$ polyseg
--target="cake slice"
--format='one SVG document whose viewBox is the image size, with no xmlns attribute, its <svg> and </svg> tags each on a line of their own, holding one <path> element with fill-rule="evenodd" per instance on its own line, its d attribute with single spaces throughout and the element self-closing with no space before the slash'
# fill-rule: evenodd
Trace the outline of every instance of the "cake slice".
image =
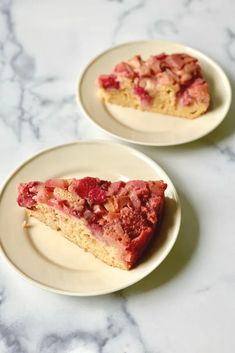
<svg viewBox="0 0 235 353">
<path fill-rule="evenodd" d="M 100 99 L 106 102 L 150 112 L 157 112 L 192 119 L 201 115 L 207 111 L 209 106 L 210 100 L 208 85 L 202 74 L 201 68 L 197 59 L 187 54 L 172 54 L 168 55 L 163 53 L 162 54 L 151 56 L 145 61 L 138 55 L 127 61 L 124 61 L 116 65 L 111 73 L 98 76 L 98 84 L 99 88 L 98 95 Z"/>
<path fill-rule="evenodd" d="M 44 182 L 35 181 L 19 184 L 17 201 L 20 206 L 26 208 L 29 215 L 36 218 L 53 229 L 58 230 L 68 239 L 80 247 L 89 252 L 109 265 L 129 270 L 136 265 L 150 241 L 160 220 L 164 201 L 164 192 L 167 186 L 163 181 L 145 181 L 137 180 L 125 182 L 121 181 L 111 182 L 91 177 L 87 177 L 80 179 L 51 179 Z"/>
</svg>

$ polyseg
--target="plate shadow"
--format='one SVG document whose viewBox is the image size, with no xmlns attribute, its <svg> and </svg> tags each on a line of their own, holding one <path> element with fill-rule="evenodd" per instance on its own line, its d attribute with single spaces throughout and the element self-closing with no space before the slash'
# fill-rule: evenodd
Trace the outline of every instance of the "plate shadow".
<svg viewBox="0 0 235 353">
<path fill-rule="evenodd" d="M 219 126 L 206 137 L 204 137 L 204 139 L 215 140 L 215 141 L 219 142 L 226 138 L 232 134 L 234 133 L 235 129 L 234 114 L 235 116 L 235 101 L 233 98 L 231 104 L 231 105 L 228 113 L 226 117 Z M 235 95 L 235 82 L 230 79 L 230 81 L 232 92 L 232 97 L 234 97 Z"/>
<path fill-rule="evenodd" d="M 184 269 L 187 265 L 196 250 L 199 239 L 199 223 L 197 215 L 192 205 L 182 192 L 179 192 L 179 196 L 181 201 L 182 213 L 182 221 L 180 230 L 178 238 L 176 241 L 175 245 L 170 253 L 160 266 L 144 279 L 136 284 L 124 290 L 128 294 L 136 294 L 152 290 L 163 285 L 177 277 Z"/>
</svg>

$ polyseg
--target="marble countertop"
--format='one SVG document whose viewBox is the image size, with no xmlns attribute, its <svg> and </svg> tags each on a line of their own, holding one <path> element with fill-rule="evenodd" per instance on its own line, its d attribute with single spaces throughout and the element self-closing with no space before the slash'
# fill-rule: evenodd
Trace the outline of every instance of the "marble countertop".
<svg viewBox="0 0 235 353">
<path fill-rule="evenodd" d="M 179 192 L 183 211 L 182 227 L 175 247 L 162 265 L 144 280 L 120 292 L 104 296 L 85 298 L 68 297 L 44 291 L 23 280 L 0 255 L 0 353 L 190 353 L 235 353 L 235 235 L 234 218 L 235 184 L 233 178 L 235 171 L 235 107 L 233 102 L 230 112 L 219 128 L 201 140 L 181 146 L 158 148 L 133 145 L 138 149 L 157 161 L 170 176 Z M 165 39 L 182 42 L 204 52 L 218 62 L 229 76 L 233 89 L 235 80 L 235 2 L 231 0 L 113 0 L 59 1 L 1 0 L 0 8 L 0 184 L 11 171 L 24 160 L 41 149 L 66 142 L 84 139 L 111 139 L 88 121 L 76 106 L 74 92 L 76 78 L 88 60 L 110 46 L 130 40 L 149 39 Z"/>
</svg>

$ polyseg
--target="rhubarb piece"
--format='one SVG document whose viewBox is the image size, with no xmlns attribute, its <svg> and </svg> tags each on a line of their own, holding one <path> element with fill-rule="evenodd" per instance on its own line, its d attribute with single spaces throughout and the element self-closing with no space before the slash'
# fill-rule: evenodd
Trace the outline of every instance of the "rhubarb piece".
<svg viewBox="0 0 235 353">
<path fill-rule="evenodd" d="M 80 179 L 51 179 L 44 182 L 35 181 L 19 184 L 17 201 L 20 206 L 26 208 L 28 215 L 36 218 L 53 229 L 60 230 L 62 235 L 80 247 L 89 252 L 109 265 L 129 270 L 137 264 L 152 238 L 156 234 L 155 230 L 160 221 L 164 200 L 164 193 L 167 186 L 163 181 L 143 181 L 137 180 L 125 182 L 121 181 L 111 182 L 91 177 L 87 177 Z"/>
<path fill-rule="evenodd" d="M 100 99 L 106 102 L 123 106 L 151 112 L 155 112 L 193 119 L 201 115 L 207 111 L 209 106 L 210 100 L 208 85 L 202 74 L 201 68 L 197 59 L 187 54 L 178 53 L 169 55 L 162 53 L 157 55 L 151 56 L 146 60 L 143 60 L 138 54 L 126 62 L 122 62 L 116 65 L 111 74 L 104 75 L 100 75 L 98 79 L 98 84 L 99 88 L 98 93 Z"/>
</svg>

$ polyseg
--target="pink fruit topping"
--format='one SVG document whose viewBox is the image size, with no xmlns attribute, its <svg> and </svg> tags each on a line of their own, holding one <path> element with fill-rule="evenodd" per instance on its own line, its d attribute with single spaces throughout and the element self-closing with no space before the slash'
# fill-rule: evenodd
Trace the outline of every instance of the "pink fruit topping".
<svg viewBox="0 0 235 353">
<path fill-rule="evenodd" d="M 97 186 L 91 190 L 90 191 L 88 197 L 88 201 L 89 199 L 90 204 L 103 204 L 106 200 L 106 192 L 103 190 L 98 186 Z"/>
<path fill-rule="evenodd" d="M 18 188 L 18 204 L 23 207 L 34 210 L 42 204 L 45 204 L 58 210 L 69 216 L 82 218 L 87 226 L 91 231 L 93 235 L 107 244 L 115 246 L 119 253 L 121 258 L 125 261 L 128 267 L 132 266 L 146 247 L 151 238 L 161 212 L 164 200 L 164 192 L 167 186 L 163 181 L 150 181 L 148 182 L 137 180 L 126 182 L 120 181 L 112 183 L 108 181 L 101 180 L 98 178 L 86 177 L 79 180 L 75 179 L 65 180 L 51 179 L 43 183 L 39 182 L 21 183 Z"/>
<path fill-rule="evenodd" d="M 113 74 L 109 75 L 100 75 L 98 79 L 98 82 L 100 86 L 101 87 L 108 90 L 111 89 L 118 89 L 120 88 L 120 84 L 118 80 L 117 81 L 117 76 Z"/>
<path fill-rule="evenodd" d="M 91 190 L 96 187 L 97 183 L 97 179 L 92 177 L 88 177 L 78 180 L 74 180 L 71 185 L 71 187 L 79 196 L 83 198 L 87 198 Z"/>
<path fill-rule="evenodd" d="M 121 76 L 131 78 L 135 77 L 134 76 L 134 72 L 130 65 L 126 64 L 128 63 L 122 62 L 118 64 L 117 64 L 114 69 L 114 72 Z"/>
<path fill-rule="evenodd" d="M 63 179 L 50 179 L 45 182 L 45 187 L 49 188 L 53 188 L 52 189 L 56 187 L 64 189 L 67 189 L 68 187 L 68 181 Z"/>
<path fill-rule="evenodd" d="M 106 201 L 107 195 L 107 189 L 110 183 L 104 182 L 97 178 L 89 177 L 85 177 L 85 178 L 78 180 L 73 180 L 71 186 L 70 185 L 71 190 L 73 190 L 81 197 L 85 199 L 90 203 L 88 204 L 102 204 Z"/>
<path fill-rule="evenodd" d="M 134 92 L 139 98 L 140 99 L 142 104 L 144 105 L 142 106 L 149 106 L 152 100 L 152 98 L 149 94 L 143 87 L 137 86 L 135 87 L 134 88 Z"/>
<path fill-rule="evenodd" d="M 145 62 L 138 54 L 126 62 L 122 62 L 116 65 L 111 75 L 101 75 L 98 80 L 99 85 L 104 89 L 121 89 L 123 76 L 129 79 L 134 87 L 134 93 L 140 100 L 142 104 L 146 108 L 152 104 L 153 97 L 160 86 L 169 85 L 173 85 L 177 96 L 178 102 L 183 105 L 189 105 L 196 101 L 201 101 L 202 95 L 198 86 L 196 90 L 194 88 L 194 82 L 202 78 L 200 66 L 197 59 L 187 54 L 178 53 L 176 54 L 169 54 L 161 53 L 158 55 L 150 56 Z M 208 83 L 203 79 L 204 89 L 203 96 L 207 95 L 209 102 Z M 192 95 L 188 89 L 193 87 L 194 94 Z M 144 81 L 149 83 L 143 86 Z"/>
<path fill-rule="evenodd" d="M 111 244 L 114 242 L 127 246 L 134 238 L 136 242 L 131 246 L 134 247 L 136 256 L 142 243 L 143 238 L 152 234 L 153 228 L 158 218 L 163 204 L 164 196 L 164 192 L 167 186 L 163 181 L 148 182 L 137 180 L 126 182 L 120 181 L 112 183 L 110 182 L 91 177 L 86 177 L 79 180 L 75 179 L 67 180 L 49 180 L 44 183 L 34 182 L 19 185 L 18 190 L 19 194 L 17 200 L 19 205 L 33 210 L 41 203 L 55 208 L 68 215 L 79 217 L 83 217 L 94 234 L 99 234 L 104 233 L 105 241 Z M 65 196 L 69 193 L 69 197 Z"/>
<path fill-rule="evenodd" d="M 31 208 L 35 206 L 37 202 L 36 202 L 34 198 L 37 193 L 38 189 L 38 187 L 41 183 L 37 181 L 33 181 L 26 184 L 22 183 L 19 184 L 18 189 L 18 194 L 17 201 L 19 205 L 20 206 L 28 208 Z"/>
<path fill-rule="evenodd" d="M 191 104 L 195 101 L 199 103 L 205 102 L 203 103 L 209 104 L 209 95 L 207 94 L 208 90 L 208 86 L 207 82 L 203 79 L 201 78 L 197 78 L 190 84 L 188 86 L 186 85 L 179 91 L 177 95 L 178 101 L 182 106 L 186 106 Z"/>
</svg>

